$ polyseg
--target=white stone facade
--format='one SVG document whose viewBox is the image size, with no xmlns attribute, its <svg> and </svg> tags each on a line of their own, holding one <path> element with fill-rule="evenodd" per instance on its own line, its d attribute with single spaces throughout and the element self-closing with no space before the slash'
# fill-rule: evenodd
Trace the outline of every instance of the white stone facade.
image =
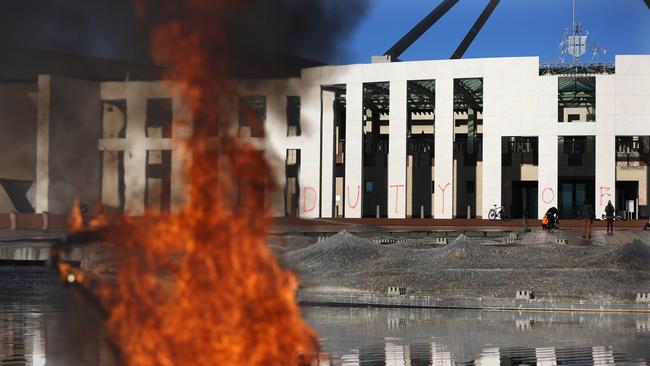
<svg viewBox="0 0 650 366">
<path fill-rule="evenodd" d="M 597 218 L 602 214 L 608 199 L 612 199 L 616 180 L 615 136 L 650 136 L 650 55 L 636 56 L 615 56 L 615 74 L 596 75 L 597 118 L 595 122 L 558 123 L 558 75 L 540 75 L 538 57 L 532 57 L 447 60 L 327 66 L 302 70 L 302 78 L 290 80 L 285 96 L 269 98 L 269 112 L 266 122 L 270 153 L 281 158 L 287 149 L 300 149 L 303 158 L 300 168 L 300 216 L 306 218 L 333 217 L 332 189 L 331 180 L 332 133 L 321 131 L 321 124 L 328 130 L 332 116 L 322 110 L 321 98 L 332 98 L 321 92 L 321 87 L 342 84 L 346 86 L 347 116 L 345 155 L 345 218 L 361 218 L 362 160 L 362 84 L 372 82 L 390 82 L 390 147 L 387 197 L 389 218 L 405 218 L 406 206 L 406 85 L 409 80 L 435 80 L 435 176 L 436 188 L 433 217 L 438 218 L 452 218 L 454 165 L 453 156 L 453 80 L 461 78 L 483 78 L 483 173 L 481 186 L 481 216 L 485 219 L 492 204 L 501 205 L 501 137 L 506 136 L 531 136 L 539 138 L 538 167 L 538 215 L 540 219 L 549 207 L 558 206 L 558 136 L 596 136 L 596 194 L 591 200 L 595 205 Z M 270 108 L 275 103 L 282 104 L 286 95 L 300 95 L 302 104 L 301 113 L 302 136 L 286 138 L 286 121 L 281 108 Z M 284 82 L 276 81 L 249 89 L 243 88 L 242 93 L 263 94 L 269 85 Z"/>
<path fill-rule="evenodd" d="M 327 66 L 304 69 L 300 78 L 238 83 L 241 96 L 264 96 L 266 101 L 265 139 L 247 137 L 264 149 L 273 167 L 274 178 L 282 187 L 285 181 L 285 158 L 289 149 L 300 150 L 298 216 L 305 218 L 329 218 L 337 216 L 337 203 L 343 205 L 345 218 L 362 218 L 363 180 L 363 83 L 388 82 L 390 95 L 386 203 L 388 218 L 406 218 L 409 212 L 415 218 L 420 212 L 406 200 L 411 193 L 407 151 L 407 85 L 410 80 L 435 80 L 435 147 L 432 177 L 435 181 L 433 195 L 432 216 L 438 220 L 464 216 L 464 208 L 456 207 L 455 185 L 454 137 L 458 130 L 454 121 L 454 79 L 481 78 L 483 82 L 482 139 L 482 161 L 476 166 L 476 216 L 486 218 L 492 205 L 502 205 L 502 137 L 538 137 L 537 167 L 523 169 L 527 179 L 537 181 L 537 216 L 541 218 L 549 207 L 558 206 L 558 138 L 562 136 L 595 136 L 595 193 L 591 200 L 595 205 L 597 218 L 601 215 L 608 200 L 613 199 L 617 180 L 639 180 L 639 201 L 647 205 L 647 181 L 637 177 L 647 176 L 647 168 L 616 167 L 616 138 L 620 136 L 650 136 L 650 55 L 616 56 L 614 74 L 592 74 L 596 81 L 596 122 L 559 123 L 558 118 L 558 75 L 541 75 L 538 57 L 444 60 Z M 188 126 L 174 125 L 174 136 L 168 138 L 147 132 L 145 120 L 147 100 L 153 98 L 172 98 L 174 121 L 191 119 L 178 98 L 169 96 L 169 88 L 161 82 L 101 82 L 81 85 L 79 95 L 90 89 L 99 95 L 98 107 L 77 117 L 81 121 L 100 116 L 98 136 L 88 137 L 96 140 L 101 171 L 95 191 L 85 193 L 90 202 L 95 194 L 98 202 L 114 206 L 118 203 L 115 165 L 111 161 L 119 151 L 124 152 L 123 171 L 123 209 L 134 215 L 142 214 L 147 206 L 145 199 L 147 151 L 171 151 L 171 170 L 170 209 L 174 210 L 185 203 L 184 182 L 181 169 L 186 154 L 173 148 L 191 133 Z M 66 171 L 61 166 L 53 166 L 54 149 L 53 131 L 61 130 L 53 105 L 58 99 L 49 98 L 72 85 L 66 80 L 53 79 L 57 84 L 52 86 L 50 76 L 42 76 L 32 93 L 37 109 L 33 129 L 36 164 L 34 171 L 35 212 L 52 210 L 53 195 L 62 190 L 52 190 L 53 171 Z M 326 88 L 335 85 L 345 86 L 345 110 L 344 187 L 338 187 L 334 180 L 334 114 L 326 106 L 331 105 L 336 95 Z M 102 110 L 101 103 L 110 100 L 126 100 L 126 136 L 114 136 L 122 123 Z M 290 95 L 300 97 L 300 136 L 287 136 L 287 99 Z M 274 216 L 284 216 L 286 200 L 275 196 L 271 203 Z"/>
</svg>

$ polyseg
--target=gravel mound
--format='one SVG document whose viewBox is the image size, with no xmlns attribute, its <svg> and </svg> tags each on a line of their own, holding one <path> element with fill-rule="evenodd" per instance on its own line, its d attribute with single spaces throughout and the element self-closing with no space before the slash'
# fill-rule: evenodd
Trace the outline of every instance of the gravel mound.
<svg viewBox="0 0 650 366">
<path fill-rule="evenodd" d="M 329 266 L 340 266 L 359 265 L 370 262 L 382 257 L 385 253 L 386 249 L 381 246 L 370 241 L 353 235 L 346 231 L 343 231 L 327 239 L 316 243 L 304 249 L 296 250 L 287 254 L 287 259 L 289 263 L 298 265 L 302 268 Z"/>
<path fill-rule="evenodd" d="M 597 256 L 588 262 L 589 264 L 600 267 L 614 267 L 634 269 L 648 269 L 650 266 L 650 247 L 637 239 L 616 249 Z"/>
<path fill-rule="evenodd" d="M 461 234 L 454 241 L 443 247 L 436 250 L 436 254 L 446 257 L 464 257 L 481 255 L 485 255 L 488 250 L 485 246 L 475 241 L 473 241 L 466 237 L 465 235 Z"/>
</svg>

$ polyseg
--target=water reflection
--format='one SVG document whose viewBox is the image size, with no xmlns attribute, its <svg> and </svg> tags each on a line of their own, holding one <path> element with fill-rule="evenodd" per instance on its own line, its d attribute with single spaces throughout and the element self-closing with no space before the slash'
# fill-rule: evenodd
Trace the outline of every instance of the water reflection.
<svg viewBox="0 0 650 366">
<path fill-rule="evenodd" d="M 63 288 L 58 282 L 55 275 L 46 267 L 0 267 L 0 365 L 31 366 L 82 366 L 92 365 L 111 366 L 116 365 L 114 354 L 107 340 L 101 318 L 81 294 L 68 288 Z"/>
<path fill-rule="evenodd" d="M 650 316 L 646 314 L 536 313 L 411 309 L 345 308 L 305 307 L 304 312 L 306 318 L 321 335 L 324 348 L 332 354 L 332 359 L 323 365 L 349 366 L 494 365 L 609 365 L 620 364 L 647 365 L 650 360 Z M 49 269 L 40 267 L 0 267 L 0 365 L 49 366 L 84 366 L 91 365 L 112 366 L 117 364 L 98 314 L 79 293 L 60 286 Z"/>
<path fill-rule="evenodd" d="M 305 307 L 304 312 L 307 319 L 320 334 L 323 347 L 331 356 L 331 360 L 322 364 L 352 366 L 369 365 L 404 366 L 427 365 L 567 365 L 609 365 L 622 364 L 645 365 L 650 361 L 650 315 L 644 314 L 492 312 L 487 311 L 412 309 L 349 308 Z"/>
</svg>

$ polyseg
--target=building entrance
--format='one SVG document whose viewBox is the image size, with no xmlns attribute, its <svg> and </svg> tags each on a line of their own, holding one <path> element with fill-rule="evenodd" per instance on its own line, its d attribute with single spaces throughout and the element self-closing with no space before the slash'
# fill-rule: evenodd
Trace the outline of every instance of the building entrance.
<svg viewBox="0 0 650 366">
<path fill-rule="evenodd" d="M 388 164 L 389 142 L 389 118 L 390 114 L 389 103 L 389 82 L 381 82 L 377 83 L 363 83 L 363 112 L 362 121 L 363 145 L 362 198 L 361 202 L 362 212 L 362 217 L 366 218 L 371 217 L 388 217 Z"/>
<path fill-rule="evenodd" d="M 628 215 L 632 217 L 636 217 L 637 204 L 637 200 L 639 197 L 639 181 L 618 181 L 616 185 L 615 202 L 612 202 L 615 206 L 617 214 L 627 219 Z"/>
<path fill-rule="evenodd" d="M 528 218 L 537 218 L 538 210 L 538 181 L 514 181 L 512 184 L 512 202 L 510 214 L 510 218 L 523 218 L 524 216 Z"/>
<path fill-rule="evenodd" d="M 509 137 L 502 137 L 502 153 L 501 180 L 502 184 L 501 191 L 501 203 L 506 209 L 510 217 L 515 218 L 523 218 L 525 214 L 527 218 L 537 218 L 538 210 L 538 137 L 519 137 L 511 136 Z"/>
<path fill-rule="evenodd" d="M 559 195 L 558 199 L 559 207 L 558 206 L 560 218 L 571 219 L 582 218 L 582 207 L 587 199 L 593 205 L 593 198 L 595 195 L 595 180 L 584 180 L 578 181 L 574 180 L 570 181 L 566 180 L 561 180 L 559 183 Z"/>
<path fill-rule="evenodd" d="M 595 178 L 596 173 L 595 164 L 595 136 L 560 136 L 558 146 L 558 188 L 559 192 L 558 197 L 558 206 L 560 218 L 571 219 L 582 218 L 582 208 L 586 200 L 595 208 L 598 202 L 594 202 L 595 198 Z"/>
<path fill-rule="evenodd" d="M 421 80 L 419 81 L 409 81 L 407 85 L 407 154 L 406 193 L 407 197 L 406 216 L 420 218 L 432 218 L 433 186 L 432 182 L 434 165 L 434 137 L 435 80 Z"/>
</svg>

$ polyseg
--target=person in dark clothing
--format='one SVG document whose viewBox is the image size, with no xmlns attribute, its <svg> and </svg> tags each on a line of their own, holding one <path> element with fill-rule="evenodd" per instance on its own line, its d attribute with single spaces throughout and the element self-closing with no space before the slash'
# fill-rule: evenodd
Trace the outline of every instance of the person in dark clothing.
<svg viewBox="0 0 650 366">
<path fill-rule="evenodd" d="M 589 201 L 585 201 L 582 209 L 583 225 L 583 233 L 582 238 L 591 239 L 591 226 L 594 219 L 595 215 L 593 207 Z"/>
<path fill-rule="evenodd" d="M 559 223 L 558 212 L 557 208 L 553 207 L 552 207 L 547 210 L 547 211 L 545 215 L 546 219 L 546 223 L 543 221 L 542 225 L 544 229 L 552 230 L 555 229 L 559 229 Z"/>
<path fill-rule="evenodd" d="M 613 234 L 613 224 L 615 212 L 615 209 L 610 200 L 609 199 L 608 203 L 605 208 L 605 212 L 607 227 L 607 233 L 609 234 Z"/>
</svg>

